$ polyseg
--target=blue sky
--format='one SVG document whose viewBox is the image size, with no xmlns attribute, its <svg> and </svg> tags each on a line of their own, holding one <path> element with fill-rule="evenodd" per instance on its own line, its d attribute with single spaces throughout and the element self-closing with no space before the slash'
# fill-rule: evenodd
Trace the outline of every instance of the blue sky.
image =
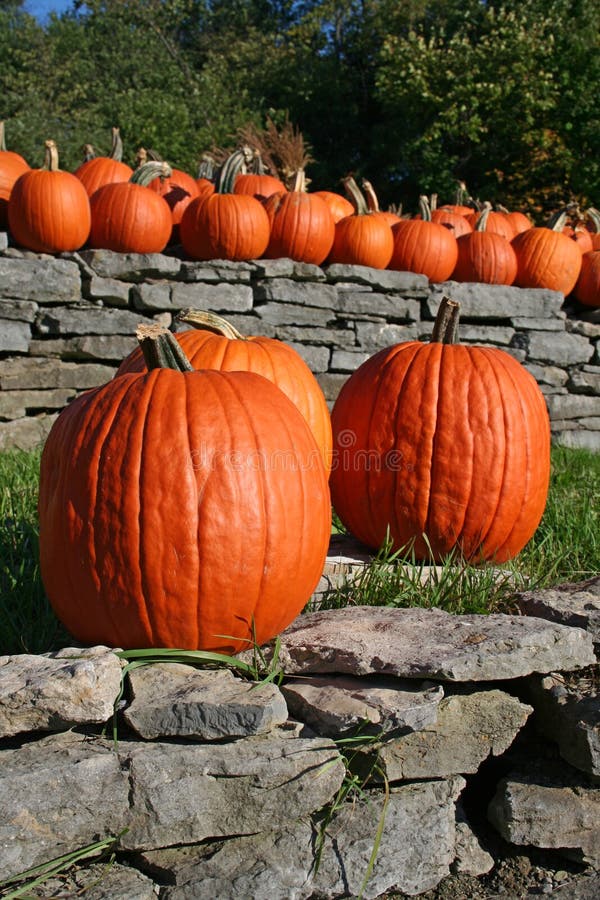
<svg viewBox="0 0 600 900">
<path fill-rule="evenodd" d="M 44 22 L 52 11 L 59 14 L 71 7 L 71 0 L 27 0 L 23 5 L 25 10 L 36 17 L 39 21 Z"/>
</svg>

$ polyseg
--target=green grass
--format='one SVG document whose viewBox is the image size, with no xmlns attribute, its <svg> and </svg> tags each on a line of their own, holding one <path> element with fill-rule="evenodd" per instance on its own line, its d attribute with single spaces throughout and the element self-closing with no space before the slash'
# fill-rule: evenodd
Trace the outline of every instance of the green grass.
<svg viewBox="0 0 600 900">
<path fill-rule="evenodd" d="M 600 454 L 563 448 L 553 448 L 551 485 L 545 514 L 535 535 L 518 557 L 499 571 L 492 566 L 477 567 L 466 564 L 457 557 L 450 557 L 422 578 L 426 567 L 411 560 L 409 555 L 392 557 L 383 550 L 357 577 L 325 598 L 323 606 L 333 608 L 347 605 L 436 606 L 458 613 L 514 610 L 511 599 L 516 588 L 546 587 L 566 581 L 577 581 L 600 574 Z M 40 577 L 38 554 L 37 493 L 40 453 L 0 452 L 0 653 L 41 653 L 74 643 L 54 615 L 45 595 Z"/>
</svg>

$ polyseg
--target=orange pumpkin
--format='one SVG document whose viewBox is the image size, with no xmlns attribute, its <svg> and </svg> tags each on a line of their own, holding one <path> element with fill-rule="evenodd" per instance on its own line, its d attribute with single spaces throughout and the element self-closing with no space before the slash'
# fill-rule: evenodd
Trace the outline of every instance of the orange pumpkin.
<svg viewBox="0 0 600 900">
<path fill-rule="evenodd" d="M 325 261 L 333 244 L 335 227 L 333 218 L 326 202 L 321 198 L 306 191 L 306 183 L 304 171 L 300 169 L 296 174 L 292 189 L 286 192 L 275 194 L 265 200 L 264 206 L 270 223 L 270 237 L 263 255 L 268 258 L 288 257 L 294 260 L 319 265 Z"/>
<path fill-rule="evenodd" d="M 334 462 L 330 480 L 334 509 L 354 536 L 374 549 L 382 546 L 389 530 L 394 549 L 411 548 L 418 559 L 441 559 L 454 551 L 473 561 L 492 560 L 499 563 L 514 557 L 534 534 L 545 508 L 550 473 L 550 426 L 545 400 L 533 376 L 508 353 L 493 347 L 462 346 L 455 342 L 459 305 L 445 299 L 441 305 L 431 343 L 410 341 L 382 350 L 361 365 L 345 383 L 333 408 Z"/>
<path fill-rule="evenodd" d="M 230 155 L 223 165 L 217 178 L 214 193 L 208 193 L 193 199 L 184 211 L 179 228 L 181 242 L 186 252 L 191 258 L 200 260 L 223 259 L 242 261 L 260 257 L 266 248 L 269 238 L 269 221 L 263 205 L 257 198 L 246 194 L 233 194 L 233 186 L 244 162 L 244 152 L 240 150 Z"/>
<path fill-rule="evenodd" d="M 573 292 L 576 299 L 587 306 L 600 307 L 600 249 L 587 252 L 582 257 L 582 261 L 581 270 Z"/>
<path fill-rule="evenodd" d="M 367 205 L 370 211 L 385 219 L 390 226 L 401 220 L 401 216 L 391 211 L 384 211 L 380 209 L 377 195 L 371 182 L 363 178 L 361 184 L 366 197 Z"/>
<path fill-rule="evenodd" d="M 317 196 L 324 200 L 328 207 L 335 223 L 346 216 L 354 214 L 354 208 L 351 202 L 347 198 L 336 192 L 325 190 L 317 190 L 312 193 L 312 196 Z"/>
<path fill-rule="evenodd" d="M 352 198 L 354 213 L 341 219 L 335 223 L 334 241 L 327 262 L 354 265 L 361 265 L 376 268 L 385 269 L 390 261 L 394 243 L 391 228 L 387 221 L 376 213 L 370 212 L 357 184 L 351 176 L 342 180 L 348 195 Z"/>
<path fill-rule="evenodd" d="M 44 253 L 57 253 L 77 250 L 85 244 L 90 231 L 91 216 L 89 199 L 81 182 L 71 173 L 59 169 L 59 158 L 55 142 L 49 139 L 45 144 L 45 162 L 43 168 L 26 171 L 14 183 L 8 205 L 8 218 L 10 230 L 16 243 L 32 251 Z"/>
<path fill-rule="evenodd" d="M 147 186 L 161 196 L 167 203 L 171 211 L 172 225 L 171 242 L 177 242 L 179 238 L 179 228 L 184 211 L 192 200 L 202 194 L 196 179 L 181 169 L 172 168 L 170 177 L 152 179 Z M 207 189 L 206 193 L 213 193 Z"/>
<path fill-rule="evenodd" d="M 20 175 L 30 170 L 30 166 L 20 154 L 6 149 L 5 138 L 4 122 L 0 120 L 0 229 L 5 229 L 8 225 L 8 204 L 14 183 Z"/>
<path fill-rule="evenodd" d="M 451 279 L 461 282 L 473 282 L 509 285 L 513 284 L 517 271 L 517 258 L 510 241 L 498 233 L 487 230 L 487 223 L 490 213 L 489 208 L 480 215 L 474 231 L 457 237 L 458 257 Z"/>
<path fill-rule="evenodd" d="M 551 219 L 548 226 L 535 226 L 515 236 L 511 242 L 517 256 L 518 269 L 515 284 L 521 287 L 544 288 L 561 292 L 566 296 L 573 290 L 581 271 L 582 254 L 577 244 L 561 231 L 566 219 L 566 211 L 562 210 Z"/>
<path fill-rule="evenodd" d="M 161 252 L 167 246 L 172 230 L 171 211 L 165 199 L 146 187 L 156 177 L 170 177 L 171 169 L 166 162 L 150 161 L 135 170 L 128 182 L 106 184 L 96 190 L 90 199 L 92 222 L 89 242 L 91 247 L 107 249 L 123 253 L 144 253 Z"/>
<path fill-rule="evenodd" d="M 133 169 L 121 160 L 123 148 L 119 128 L 112 127 L 112 145 L 110 153 L 106 157 L 91 155 L 75 170 L 74 174 L 81 181 L 90 197 L 97 189 L 105 184 L 127 182 L 133 173 Z"/>
<path fill-rule="evenodd" d="M 403 271 L 409 271 L 426 275 L 431 282 L 444 282 L 452 275 L 458 256 L 457 242 L 453 233 L 442 225 L 431 221 L 431 214 L 427 198 L 423 195 L 420 199 L 421 218 L 403 219 L 391 227 L 394 238 L 394 248 L 388 268 Z"/>
<path fill-rule="evenodd" d="M 331 512 L 326 473 L 309 427 L 293 403 L 267 379 L 249 372 L 192 371 L 172 335 L 158 325 L 139 329 L 151 372 L 124 375 L 78 397 L 61 412 L 47 439 L 41 462 L 39 511 L 41 572 L 46 592 L 59 619 L 80 643 L 126 648 L 161 647 L 236 652 L 271 640 L 303 610 L 322 572 L 330 536 Z"/>
<path fill-rule="evenodd" d="M 250 371 L 261 375 L 271 381 L 285 393 L 299 409 L 309 425 L 321 452 L 326 470 L 330 470 L 332 441 L 330 414 L 324 395 L 315 377 L 300 355 L 289 345 L 281 341 L 263 336 L 244 336 L 225 320 L 213 313 L 190 309 L 179 314 L 178 321 L 194 327 L 190 330 L 177 332 L 175 336 L 194 369 L 217 369 L 221 371 Z M 141 349 L 136 348 L 120 365 L 116 375 L 145 371 L 145 363 Z"/>
</svg>

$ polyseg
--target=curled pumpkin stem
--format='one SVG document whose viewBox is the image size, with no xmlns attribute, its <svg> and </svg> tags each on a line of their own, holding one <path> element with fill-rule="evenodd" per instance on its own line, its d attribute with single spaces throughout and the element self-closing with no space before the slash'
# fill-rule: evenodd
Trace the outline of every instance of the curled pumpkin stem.
<svg viewBox="0 0 600 900">
<path fill-rule="evenodd" d="M 215 333 L 229 339 L 240 340 L 247 340 L 247 338 L 243 335 L 232 325 L 228 321 L 214 313 L 195 309 L 187 309 L 180 312 L 176 317 L 176 321 L 180 321 L 200 329 Z"/>
</svg>

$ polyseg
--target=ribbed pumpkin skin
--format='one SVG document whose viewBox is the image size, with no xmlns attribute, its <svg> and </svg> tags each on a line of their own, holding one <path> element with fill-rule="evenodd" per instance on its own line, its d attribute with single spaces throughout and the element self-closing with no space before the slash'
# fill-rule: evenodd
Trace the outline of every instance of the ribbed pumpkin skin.
<svg viewBox="0 0 600 900">
<path fill-rule="evenodd" d="M 324 200 L 328 207 L 335 224 L 341 219 L 354 214 L 354 208 L 351 202 L 345 197 L 335 192 L 323 190 L 324 191 L 314 191 L 311 196 L 317 196 Z"/>
<path fill-rule="evenodd" d="M 128 182 L 134 170 L 124 162 L 106 157 L 96 157 L 81 164 L 73 173 L 82 183 L 89 197 L 99 188 L 107 184 Z"/>
<path fill-rule="evenodd" d="M 511 285 L 515 279 L 517 271 L 517 258 L 511 243 L 499 234 L 486 231 L 473 231 L 457 238 L 458 252 L 458 259 L 451 279 L 461 282 L 470 282 Z"/>
<path fill-rule="evenodd" d="M 335 227 L 333 218 L 325 201 L 320 197 L 301 191 L 290 191 L 286 193 L 274 194 L 265 201 L 265 206 L 270 222 L 270 237 L 264 256 L 268 258 L 288 257 L 294 260 L 319 265 L 327 258 L 333 244 Z"/>
<path fill-rule="evenodd" d="M 456 239 L 450 230 L 439 224 L 418 219 L 402 220 L 391 227 L 395 245 L 388 268 L 401 271 L 409 271 L 426 275 L 433 283 L 445 281 L 450 277 L 456 263 L 458 253 Z"/>
<path fill-rule="evenodd" d="M 277 178 L 268 174 L 240 173 L 236 178 L 234 184 L 234 194 L 243 194 L 264 198 L 268 197 L 275 193 L 286 191 L 285 185 Z"/>
<path fill-rule="evenodd" d="M 505 213 L 514 230 L 515 235 L 527 230 L 532 227 L 532 223 L 526 215 L 519 211 L 510 211 L 512 212 Z"/>
<path fill-rule="evenodd" d="M 191 329 L 174 335 L 194 369 L 216 369 L 222 371 L 247 371 L 261 375 L 276 385 L 298 408 L 307 422 L 322 453 L 324 464 L 328 472 L 331 465 L 332 435 L 330 414 L 323 392 L 311 371 L 300 355 L 285 342 L 262 336 L 252 336 L 243 340 L 230 338 L 200 329 Z M 117 372 L 117 376 L 127 373 L 147 371 L 141 350 L 137 347 L 121 364 Z"/>
<path fill-rule="evenodd" d="M 7 151 L 0 151 L 0 228 L 5 228 L 8 224 L 8 203 L 12 190 L 14 184 L 21 175 L 30 170 L 30 167 L 24 158 L 15 152 L 6 150 Z"/>
<path fill-rule="evenodd" d="M 504 213 L 492 211 L 488 212 L 486 230 L 492 233 L 496 233 L 501 235 L 510 241 L 515 236 L 516 232 L 511 220 Z M 481 212 L 473 212 L 465 217 L 474 230 L 482 214 Z"/>
<path fill-rule="evenodd" d="M 79 641 L 126 648 L 165 647 L 233 652 L 251 647 L 253 618 L 259 645 L 283 630 L 303 608 L 321 575 L 330 535 L 330 503 L 326 475 L 310 431 L 294 405 L 267 380 L 250 373 L 152 371 L 149 375 L 126 375 L 77 398 L 58 417 L 45 444 L 41 464 L 39 512 L 41 573 L 47 594 L 59 618 Z"/>
<path fill-rule="evenodd" d="M 33 169 L 22 174 L 14 184 L 8 205 L 8 217 L 9 227 L 17 244 L 35 252 L 50 253 L 74 251 L 83 246 L 88 238 L 91 220 L 89 199 L 81 182 L 71 173 L 60 170 Z"/>
<path fill-rule="evenodd" d="M 564 234 L 542 226 L 536 226 L 513 237 L 512 244 L 517 256 L 518 268 L 515 284 L 521 287 L 545 288 L 562 292 L 566 296 L 573 290 L 581 269 L 582 254 L 577 244 Z"/>
<path fill-rule="evenodd" d="M 385 269 L 391 259 L 394 243 L 391 227 L 381 215 L 377 213 L 363 215 L 350 215 L 336 222 L 335 226 L 334 241 L 328 257 L 328 262 L 354 265 L 362 265 L 375 268 Z"/>
<path fill-rule="evenodd" d="M 464 215 L 443 208 L 439 208 L 431 211 L 431 220 L 437 223 L 449 228 L 457 239 L 461 235 L 473 232 L 473 227 Z"/>
<path fill-rule="evenodd" d="M 269 221 L 263 206 L 257 198 L 243 194 L 215 193 L 195 198 L 187 207 L 180 223 L 180 238 L 186 252 L 191 258 L 200 260 L 221 259 L 240 261 L 258 258 L 263 254 L 269 239 Z"/>
<path fill-rule="evenodd" d="M 583 304 L 594 307 L 600 307 L 600 249 L 583 253 L 581 270 L 574 291 L 574 296 Z"/>
<path fill-rule="evenodd" d="M 383 544 L 389 523 L 395 549 L 415 540 L 415 555 L 424 560 L 430 555 L 422 534 L 428 537 L 434 558 L 442 558 L 457 546 L 468 559 L 502 562 L 515 556 L 534 534 L 546 504 L 550 463 L 550 428 L 544 399 L 535 380 L 518 362 L 502 350 L 435 343 L 407 342 L 379 352 L 357 369 L 344 386 L 333 408 L 334 464 L 330 480 L 333 506 L 344 523 L 359 540 L 376 549 Z"/>
<path fill-rule="evenodd" d="M 92 222 L 89 240 L 90 246 L 97 249 L 107 249 L 122 253 L 130 252 L 145 253 L 160 252 L 166 247 L 171 235 L 172 225 L 171 211 L 167 203 L 163 198 L 147 187 L 129 182 L 108 184 L 98 189 L 90 199 Z"/>
</svg>

